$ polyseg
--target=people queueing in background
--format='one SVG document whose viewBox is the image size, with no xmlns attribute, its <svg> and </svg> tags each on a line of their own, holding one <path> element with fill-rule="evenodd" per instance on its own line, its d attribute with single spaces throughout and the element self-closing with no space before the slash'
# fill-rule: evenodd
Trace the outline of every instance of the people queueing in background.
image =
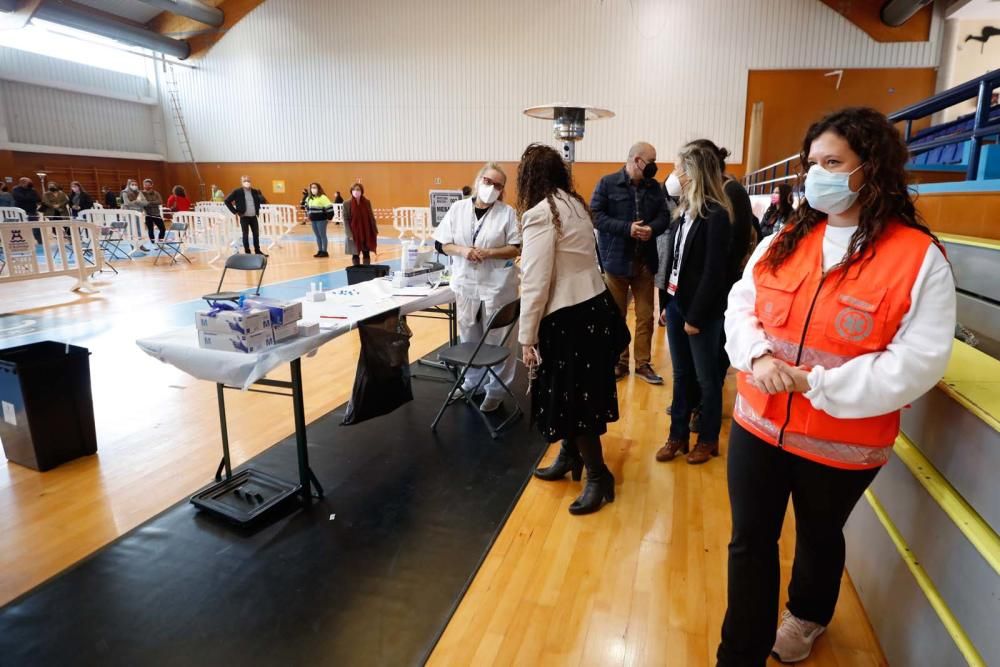
<svg viewBox="0 0 1000 667">
<path fill-rule="evenodd" d="M 18 185 L 11 190 L 11 194 L 14 200 L 14 205 L 19 208 L 25 211 L 28 221 L 37 221 L 41 199 L 30 178 L 22 177 L 18 181 Z M 33 228 L 32 231 L 33 236 L 38 243 L 42 243 L 42 236 L 39 228 Z"/>
<path fill-rule="evenodd" d="M 471 198 L 473 194 L 473 189 L 467 185 L 462 187 L 462 198 L 465 199 Z"/>
<path fill-rule="evenodd" d="M 340 191 L 336 191 L 335 194 L 333 201 L 334 204 L 343 204 L 344 200 L 342 196 Z"/>
<path fill-rule="evenodd" d="M 251 253 L 249 236 L 252 231 L 253 245 L 253 250 L 255 254 L 267 256 L 260 248 L 259 235 L 259 222 L 258 217 L 262 206 L 268 203 L 260 190 L 252 187 L 250 176 L 243 175 L 241 179 L 241 187 L 235 189 L 224 199 L 224 203 L 231 212 L 239 216 L 242 234 L 242 239 L 245 253 Z"/>
<path fill-rule="evenodd" d="M 520 253 L 521 237 L 514 209 L 502 201 L 507 178 L 501 167 L 492 161 L 481 168 L 474 182 L 477 186 L 476 197 L 455 201 L 433 234 L 443 253 L 452 257 L 450 287 L 455 294 L 459 334 L 463 342 L 475 344 L 482 338 L 490 318 L 504 306 L 518 299 L 519 275 L 514 260 Z M 513 383 L 516 367 L 516 357 L 512 353 L 505 362 L 492 368 L 494 375 L 484 369 L 469 369 L 459 391 L 468 394 L 486 392 L 480 407 L 483 412 L 493 412 L 502 405 L 505 389 Z M 508 328 L 488 332 L 486 339 L 487 344 L 499 345 L 508 332 Z"/>
<path fill-rule="evenodd" d="M 804 199 L 783 229 L 760 243 L 730 295 L 726 314 L 727 350 L 740 374 L 728 452 L 728 484 L 733 518 L 728 567 L 728 604 L 718 654 L 719 665 L 764 665 L 772 651 L 782 662 L 804 661 L 834 615 L 845 561 L 844 524 L 866 488 L 888 460 L 899 429 L 899 410 L 936 385 L 949 361 L 955 327 L 956 297 L 952 272 L 938 242 L 917 215 L 907 184 L 908 148 L 894 125 L 874 109 L 848 108 L 826 116 L 808 129 L 800 153 L 802 169 L 807 171 Z M 780 578 L 778 541 L 790 497 L 794 506 L 796 542 L 787 607 L 776 635 Z"/>
<path fill-rule="evenodd" d="M 14 207 L 15 204 L 13 196 L 10 192 L 6 183 L 0 183 L 0 207 Z"/>
<path fill-rule="evenodd" d="M 657 169 L 655 148 L 645 141 L 631 146 L 623 169 L 601 178 L 592 196 L 591 208 L 598 233 L 599 251 L 607 285 L 623 316 L 627 317 L 630 290 L 635 309 L 635 333 L 634 340 L 635 374 L 650 384 L 662 384 L 663 380 L 651 366 L 654 301 L 654 275 L 657 271 L 658 261 L 655 238 L 664 233 L 669 225 L 666 202 L 660 186 L 654 179 Z M 616 378 L 621 379 L 629 375 L 629 352 L 626 348 L 616 368 Z"/>
<path fill-rule="evenodd" d="M 42 195 L 40 211 L 46 218 L 66 218 L 70 217 L 69 208 L 69 198 L 66 194 L 56 182 L 49 182 L 46 192 Z"/>
<path fill-rule="evenodd" d="M 117 209 L 119 206 L 117 196 L 114 191 L 106 187 L 102 187 L 101 190 L 103 197 L 103 204 L 106 209 Z"/>
<path fill-rule="evenodd" d="M 192 203 L 183 186 L 177 185 L 172 188 L 172 194 L 167 198 L 166 207 L 172 212 L 189 212 L 192 208 Z"/>
<path fill-rule="evenodd" d="M 371 203 L 364 195 L 364 186 L 360 183 L 355 183 L 351 189 L 351 199 L 348 203 L 344 204 L 343 213 L 346 237 L 345 242 L 345 253 L 351 255 L 353 265 L 359 265 L 362 257 L 365 265 L 370 265 L 370 254 L 377 251 L 377 240 L 378 228 Z"/>
<path fill-rule="evenodd" d="M 221 203 L 225 201 L 226 199 L 225 193 L 216 185 L 212 184 L 210 188 L 211 198 L 212 201 Z"/>
<path fill-rule="evenodd" d="M 657 461 L 666 462 L 686 452 L 688 464 L 703 464 L 719 454 L 719 435 L 721 427 L 723 374 L 719 372 L 723 319 L 728 288 L 726 279 L 728 258 L 733 236 L 733 208 L 725 192 L 719 153 L 699 142 L 692 142 L 682 148 L 666 185 L 668 193 L 679 200 L 671 233 L 671 241 L 665 261 L 667 278 L 666 329 L 673 370 L 673 391 L 670 409 L 670 427 L 667 442 L 656 454 Z M 700 426 L 695 447 L 690 449 L 690 417 L 694 384 L 698 385 L 701 404 Z"/>
<path fill-rule="evenodd" d="M 309 219 L 316 239 L 318 250 L 314 257 L 319 258 L 330 257 L 327 251 L 328 245 L 327 229 L 329 221 L 333 218 L 334 214 L 333 202 L 331 202 L 318 182 L 309 183 L 309 188 L 303 189 L 301 205 L 306 212 Z"/>
<path fill-rule="evenodd" d="M 121 204 L 122 209 L 140 212 L 144 212 L 144 205 L 139 190 L 138 183 L 133 179 L 129 179 L 120 194 Z"/>
<path fill-rule="evenodd" d="M 79 181 L 71 181 L 70 208 L 72 218 L 79 218 L 82 211 L 92 209 L 94 205 L 94 200 Z"/>
<path fill-rule="evenodd" d="M 532 419 L 548 442 L 563 441 L 553 465 L 535 471 L 536 476 L 546 481 L 562 480 L 568 472 L 574 481 L 579 480 L 584 466 L 588 472 L 584 490 L 568 509 L 573 514 L 588 514 L 615 498 L 615 478 L 604 462 L 600 437 L 619 416 L 615 368 L 631 337 L 619 308 L 601 276 L 594 240 L 594 227 L 585 202 L 575 191 L 567 165 L 555 148 L 534 143 L 525 150 L 518 167 L 517 205 L 522 227 L 522 306 L 519 325 L 519 341 L 523 347 L 523 361 L 529 372 Z"/>
<path fill-rule="evenodd" d="M 761 223 L 761 237 L 763 238 L 779 232 L 791 218 L 793 211 L 792 189 L 790 185 L 783 183 L 775 187 L 771 195 L 771 203 L 764 213 Z"/>
</svg>

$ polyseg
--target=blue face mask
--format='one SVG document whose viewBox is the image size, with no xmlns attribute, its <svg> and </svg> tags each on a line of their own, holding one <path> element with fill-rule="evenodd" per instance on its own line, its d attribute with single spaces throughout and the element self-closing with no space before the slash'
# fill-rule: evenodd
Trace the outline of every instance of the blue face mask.
<svg viewBox="0 0 1000 667">
<path fill-rule="evenodd" d="M 861 164 L 851 172 L 831 172 L 818 165 L 813 165 L 808 172 L 805 185 L 805 197 L 811 207 L 824 213 L 836 215 L 848 210 L 855 202 L 859 194 L 851 190 L 849 184 L 850 176 L 863 166 Z"/>
</svg>

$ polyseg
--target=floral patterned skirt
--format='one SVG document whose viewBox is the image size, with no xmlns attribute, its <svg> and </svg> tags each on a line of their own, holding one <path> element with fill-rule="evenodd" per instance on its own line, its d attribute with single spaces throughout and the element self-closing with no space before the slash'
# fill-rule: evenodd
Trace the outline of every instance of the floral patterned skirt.
<svg viewBox="0 0 1000 667">
<path fill-rule="evenodd" d="M 606 424 L 619 419 L 615 366 L 622 351 L 629 343 L 631 338 L 626 324 L 609 292 L 605 292 L 584 302 L 555 311 L 542 319 L 539 328 L 539 353 L 542 360 L 531 389 L 532 419 L 548 442 L 552 442 L 581 434 L 603 435 L 606 431 Z"/>
</svg>

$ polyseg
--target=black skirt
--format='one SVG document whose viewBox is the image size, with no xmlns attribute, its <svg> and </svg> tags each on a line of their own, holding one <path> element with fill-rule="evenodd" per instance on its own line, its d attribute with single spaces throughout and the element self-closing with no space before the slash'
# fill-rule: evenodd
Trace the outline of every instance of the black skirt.
<svg viewBox="0 0 1000 667">
<path fill-rule="evenodd" d="M 533 420 L 546 440 L 551 442 L 583 434 L 603 435 L 606 431 L 606 424 L 619 419 L 615 366 L 623 349 L 629 344 L 631 337 L 624 320 L 608 291 L 586 301 L 554 312 L 540 321 L 538 349 L 542 360 L 531 390 Z"/>
</svg>

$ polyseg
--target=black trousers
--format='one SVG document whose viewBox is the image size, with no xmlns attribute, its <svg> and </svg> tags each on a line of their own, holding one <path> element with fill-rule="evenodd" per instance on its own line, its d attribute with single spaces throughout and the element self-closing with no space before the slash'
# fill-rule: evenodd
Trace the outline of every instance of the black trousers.
<svg viewBox="0 0 1000 667">
<path fill-rule="evenodd" d="M 148 232 L 148 236 L 151 242 L 155 242 L 154 227 L 159 229 L 161 241 L 165 236 L 166 230 L 164 220 L 160 217 L 157 216 L 145 215 L 145 224 Z"/>
<path fill-rule="evenodd" d="M 249 234 L 252 230 L 253 240 L 253 247 L 256 252 L 260 253 L 259 234 L 259 224 L 257 216 L 240 216 L 240 222 L 242 233 L 242 239 L 245 252 L 250 253 Z"/>
<path fill-rule="evenodd" d="M 764 442 L 733 422 L 728 449 L 728 484 L 732 510 L 733 533 L 729 548 L 728 573 L 728 606 L 717 656 L 719 665 L 764 666 L 775 639 L 780 583 L 778 541 L 789 498 L 793 501 L 796 523 L 796 546 L 787 608 L 796 617 L 823 625 L 830 624 L 838 598 L 845 557 L 844 525 L 854 507 L 879 470 L 843 470 L 810 461 Z"/>
</svg>

